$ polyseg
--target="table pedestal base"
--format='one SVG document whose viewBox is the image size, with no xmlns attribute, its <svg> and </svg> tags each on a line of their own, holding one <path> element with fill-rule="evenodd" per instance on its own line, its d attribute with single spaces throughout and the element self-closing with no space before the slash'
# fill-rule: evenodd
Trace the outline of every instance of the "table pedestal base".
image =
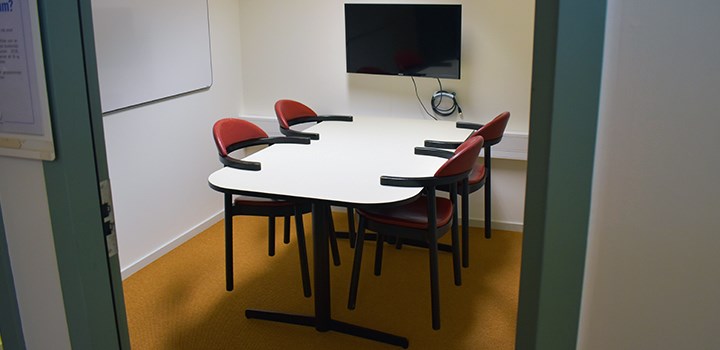
<svg viewBox="0 0 720 350">
<path fill-rule="evenodd" d="M 275 312 L 248 309 L 245 313 L 246 318 L 251 319 L 259 319 L 305 326 L 310 326 L 321 332 L 334 331 L 363 338 L 401 347 L 406 349 L 410 345 L 407 338 L 351 324 L 331 319 L 326 322 L 320 322 L 316 317 Z"/>
</svg>

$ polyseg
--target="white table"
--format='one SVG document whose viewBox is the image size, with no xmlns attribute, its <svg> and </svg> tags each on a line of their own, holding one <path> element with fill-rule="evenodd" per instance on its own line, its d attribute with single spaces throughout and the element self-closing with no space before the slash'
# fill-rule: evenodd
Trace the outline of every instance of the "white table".
<svg viewBox="0 0 720 350">
<path fill-rule="evenodd" d="M 380 185 L 380 176 L 387 175 L 408 177 L 431 176 L 445 162 L 443 158 L 414 155 L 414 147 L 422 146 L 425 140 L 463 141 L 470 134 L 470 130 L 456 128 L 454 122 L 423 119 L 357 117 L 351 122 L 328 121 L 313 126 L 304 131 L 319 133 L 320 139 L 308 145 L 292 144 L 275 144 L 243 159 L 262 163 L 260 171 L 239 170 L 227 167 L 212 173 L 208 179 L 210 187 L 225 194 L 225 222 L 226 236 L 232 236 L 232 219 L 230 215 L 233 194 L 240 194 L 312 203 L 313 213 L 314 287 L 315 315 L 307 316 L 252 310 L 246 310 L 247 317 L 311 326 L 322 332 L 332 330 L 404 347 L 409 346 L 406 338 L 346 323 L 332 319 L 330 307 L 330 285 L 327 229 L 331 205 L 358 207 L 366 205 L 403 203 L 418 196 L 422 188 L 390 187 Z M 232 265 L 231 252 L 226 252 L 226 263 Z"/>
</svg>

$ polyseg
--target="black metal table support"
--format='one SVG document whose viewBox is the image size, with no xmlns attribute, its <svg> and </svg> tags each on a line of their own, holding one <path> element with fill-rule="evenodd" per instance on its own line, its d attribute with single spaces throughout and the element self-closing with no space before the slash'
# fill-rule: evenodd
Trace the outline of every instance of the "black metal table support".
<svg viewBox="0 0 720 350">
<path fill-rule="evenodd" d="M 420 241 L 406 239 L 402 239 L 398 245 L 396 241 L 395 243 L 397 249 L 400 249 L 402 245 L 407 245 L 417 247 L 425 248 L 429 248 L 427 243 Z M 453 246 L 448 244 L 442 243 L 437 244 L 439 251 L 448 252 L 453 252 Z M 388 242 L 391 243 L 393 242 Z"/>
<path fill-rule="evenodd" d="M 409 342 L 407 338 L 331 319 L 330 294 L 329 251 L 328 226 L 330 213 L 328 204 L 322 203 L 313 203 L 312 212 L 313 227 L 314 273 L 314 291 L 315 316 L 298 315 L 267 311 L 247 309 L 245 314 L 248 319 L 258 319 L 313 327 L 320 332 L 334 331 L 405 348 L 409 347 Z"/>
<path fill-rule="evenodd" d="M 233 242 L 232 244 L 233 236 L 232 199 L 232 193 L 225 193 L 224 196 L 225 219 L 224 217 L 225 231 L 225 252 L 226 264 L 225 262 L 226 270 L 226 291 L 232 291 L 234 287 L 233 258 Z"/>
</svg>

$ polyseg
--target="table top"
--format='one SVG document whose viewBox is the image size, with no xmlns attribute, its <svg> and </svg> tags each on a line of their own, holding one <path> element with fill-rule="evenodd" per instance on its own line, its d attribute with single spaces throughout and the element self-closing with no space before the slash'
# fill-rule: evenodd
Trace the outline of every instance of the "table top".
<svg viewBox="0 0 720 350">
<path fill-rule="evenodd" d="M 212 173 L 208 180 L 211 186 L 218 190 L 236 193 L 277 198 L 319 200 L 339 205 L 360 205 L 402 202 L 417 195 L 421 189 L 384 186 L 380 185 L 380 176 L 385 175 L 409 177 L 432 176 L 445 160 L 441 158 L 414 154 L 414 147 L 421 146 L 428 139 L 452 141 L 464 141 L 471 131 L 466 129 L 458 129 L 453 121 L 418 119 L 364 117 L 355 116 L 353 122 L 327 121 L 314 125 L 304 131 L 320 134 L 320 138 L 308 145 L 294 144 L 275 144 L 249 156 L 244 160 L 260 162 L 262 169 L 258 171 L 242 170 L 226 167 Z"/>
</svg>

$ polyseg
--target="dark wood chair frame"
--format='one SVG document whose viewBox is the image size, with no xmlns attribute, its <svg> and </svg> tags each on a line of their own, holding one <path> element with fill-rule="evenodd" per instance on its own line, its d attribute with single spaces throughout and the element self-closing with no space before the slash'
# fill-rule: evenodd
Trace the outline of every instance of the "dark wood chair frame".
<svg viewBox="0 0 720 350">
<path fill-rule="evenodd" d="M 440 315 L 438 273 L 438 254 L 439 248 L 438 239 L 449 231 L 451 232 L 451 249 L 453 257 L 453 266 L 454 282 L 457 286 L 461 285 L 461 267 L 458 234 L 458 223 L 457 202 L 458 186 L 466 188 L 469 171 L 452 176 L 412 178 L 381 176 L 381 184 L 388 186 L 413 187 L 423 187 L 422 195 L 426 196 L 428 218 L 428 227 L 424 229 L 409 228 L 386 224 L 370 220 L 363 214 L 362 207 L 358 210 L 360 217 L 351 279 L 351 283 L 348 303 L 348 309 L 354 309 L 356 305 L 361 263 L 366 229 L 376 232 L 376 247 L 374 273 L 377 277 L 381 274 L 383 248 L 385 236 L 395 236 L 398 240 L 407 239 L 413 241 L 421 240 L 429 250 L 431 290 L 432 327 L 436 330 L 440 328 Z M 450 193 L 450 199 L 453 208 L 452 218 L 449 223 L 437 228 L 436 205 L 436 191 L 438 186 L 448 186 Z M 429 148 L 417 147 L 414 152 L 419 155 L 439 156 L 445 158 L 451 158 L 453 152 Z"/>
<path fill-rule="evenodd" d="M 320 134 L 294 130 L 290 127 L 300 124 L 309 123 L 318 123 L 326 121 L 332 121 L 353 122 L 353 116 L 347 115 L 318 115 L 296 116 L 289 120 L 282 117 L 275 112 L 278 119 L 280 132 L 284 135 L 290 137 L 303 137 L 312 140 L 320 140 Z M 331 229 L 331 239 L 334 240 L 338 237 L 349 239 L 349 243 L 351 248 L 355 247 L 356 236 L 355 231 L 355 212 L 353 207 L 346 207 L 348 222 L 348 232 L 338 232 Z M 298 101 L 287 100 L 301 105 L 311 110 L 310 108 Z M 287 129 L 283 124 L 283 120 L 288 125 Z"/>
<path fill-rule="evenodd" d="M 485 174 L 484 179 L 476 183 L 470 184 L 466 188 L 462 188 L 460 192 L 462 207 L 462 261 L 463 267 L 469 267 L 469 194 L 475 192 L 485 186 L 484 205 L 485 219 L 484 232 L 485 239 L 490 239 L 492 234 L 491 205 L 491 166 L 492 160 L 491 147 L 499 143 L 502 139 L 502 135 L 499 137 L 485 140 L 483 147 L 484 153 L 483 158 Z M 456 149 L 462 142 L 455 142 L 432 140 L 427 140 L 423 143 L 425 147 L 442 149 Z M 485 125 L 483 124 L 459 121 L 455 124 L 457 128 L 469 129 L 477 131 Z M 438 190 L 449 192 L 447 188 L 441 188 Z"/>
<path fill-rule="evenodd" d="M 287 122 L 290 127 L 300 124 L 313 122 L 318 123 L 325 121 L 336 121 L 353 122 L 353 116 L 341 115 L 319 115 L 317 116 L 305 116 L 297 117 Z M 293 137 L 303 137 L 308 138 L 312 140 L 319 140 L 321 136 L 317 133 L 313 133 L 301 131 L 294 130 L 290 128 L 284 128 L 281 124 L 280 130 L 283 135 Z"/>
<path fill-rule="evenodd" d="M 268 256 L 275 256 L 275 229 L 276 217 L 284 217 L 284 231 L 283 242 L 287 245 L 290 241 L 290 217 L 295 216 L 303 292 L 305 297 L 311 297 L 311 288 L 307 252 L 302 215 L 311 212 L 311 207 L 309 203 L 297 203 L 279 200 L 269 204 L 262 199 L 258 199 L 258 204 L 248 204 L 246 199 L 236 201 L 231 193 L 224 193 L 225 219 L 225 244 L 226 266 L 226 290 L 231 292 L 234 288 L 232 218 L 234 216 L 257 216 L 268 217 Z M 284 143 L 305 144 L 310 144 L 310 139 L 303 137 L 264 137 L 241 141 L 227 145 L 225 151 L 227 155 L 219 154 L 220 162 L 225 166 L 242 170 L 257 171 L 261 170 L 261 164 L 257 162 L 247 161 L 233 157 L 229 154 L 235 151 L 251 146 L 280 144 Z M 333 235 L 331 244 L 334 264 L 340 265 L 339 250 Z"/>
</svg>

